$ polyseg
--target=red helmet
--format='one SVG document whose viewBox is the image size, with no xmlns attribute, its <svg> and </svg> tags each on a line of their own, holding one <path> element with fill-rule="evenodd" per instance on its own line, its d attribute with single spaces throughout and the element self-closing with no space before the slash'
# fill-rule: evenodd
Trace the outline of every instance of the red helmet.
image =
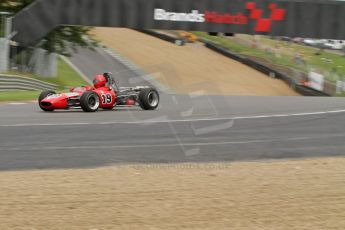
<svg viewBox="0 0 345 230">
<path fill-rule="evenodd" d="M 93 81 L 94 87 L 96 88 L 100 88 L 105 86 L 107 81 L 106 82 L 106 78 L 102 75 L 96 75 Z"/>
</svg>

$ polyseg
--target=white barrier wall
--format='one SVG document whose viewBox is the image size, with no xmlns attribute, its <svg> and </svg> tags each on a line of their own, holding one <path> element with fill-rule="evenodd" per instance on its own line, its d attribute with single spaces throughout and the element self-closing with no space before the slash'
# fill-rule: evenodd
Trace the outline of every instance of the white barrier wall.
<svg viewBox="0 0 345 230">
<path fill-rule="evenodd" d="M 324 87 L 324 84 L 325 78 L 322 74 L 315 72 L 310 71 L 308 76 L 309 82 L 309 87 L 310 87 L 317 90 L 322 91 L 323 91 Z"/>
<path fill-rule="evenodd" d="M 0 73 L 6 72 L 8 71 L 9 61 L 9 42 L 8 40 L 4 38 L 0 38 Z"/>
<path fill-rule="evenodd" d="M 52 78 L 57 76 L 57 59 L 58 55 L 55 53 L 49 53 L 43 49 L 39 48 L 35 50 L 34 59 L 35 60 L 34 71 L 35 74 L 44 77 L 50 77 Z"/>
</svg>

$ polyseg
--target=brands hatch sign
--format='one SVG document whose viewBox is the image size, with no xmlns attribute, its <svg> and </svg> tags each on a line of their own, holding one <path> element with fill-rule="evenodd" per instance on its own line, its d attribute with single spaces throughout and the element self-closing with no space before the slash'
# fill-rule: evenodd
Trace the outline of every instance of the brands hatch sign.
<svg viewBox="0 0 345 230">
<path fill-rule="evenodd" d="M 12 28 L 13 40 L 24 45 L 30 45 L 38 43 L 45 35 L 60 25 L 77 25 L 111 27 L 121 27 L 139 29 L 179 30 L 230 33 L 255 34 L 265 34 L 275 36 L 304 37 L 345 40 L 345 1 L 313 0 L 96 0 L 36 0 L 31 5 L 14 16 L 12 22 Z"/>
<path fill-rule="evenodd" d="M 216 11 L 209 11 L 201 12 L 198 10 L 193 10 L 189 13 L 179 12 L 170 12 L 164 9 L 160 9 L 158 8 L 154 9 L 154 20 L 159 21 L 191 22 L 200 23 L 213 23 L 217 24 L 240 25 L 247 25 L 250 20 L 255 20 L 256 24 L 254 28 L 255 32 L 269 32 L 271 28 L 272 21 L 280 21 L 284 20 L 286 13 L 285 9 L 278 8 L 277 4 L 273 3 L 269 3 L 268 9 L 270 13 L 268 18 L 263 18 L 264 10 L 257 7 L 255 2 L 248 2 L 245 6 L 244 12 L 230 13 L 220 13 Z"/>
</svg>

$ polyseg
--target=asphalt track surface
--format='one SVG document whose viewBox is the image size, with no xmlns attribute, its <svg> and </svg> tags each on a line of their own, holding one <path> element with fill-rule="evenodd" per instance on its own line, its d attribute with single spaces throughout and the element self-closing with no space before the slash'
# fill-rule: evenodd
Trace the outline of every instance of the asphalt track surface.
<svg viewBox="0 0 345 230">
<path fill-rule="evenodd" d="M 100 111 L 96 113 L 85 113 L 78 110 L 57 111 L 50 113 L 42 112 L 35 103 L 23 104 L 0 104 L 0 171 L 21 170 L 98 167 L 116 164 L 149 163 L 213 162 L 291 158 L 345 155 L 345 100 L 340 98 L 296 97 L 241 97 L 197 95 L 176 95 L 162 93 L 161 104 L 157 111 L 143 111 L 138 108 L 118 108 L 112 111 Z M 114 60 L 109 60 L 110 67 L 103 66 L 95 64 L 81 69 L 85 74 L 92 69 L 94 73 L 113 66 L 115 71 L 121 68 L 132 76 L 136 75 Z M 78 57 L 74 57 L 71 62 L 78 64 Z M 103 55 L 101 52 L 94 55 Z M 83 52 L 78 54 L 84 56 Z"/>
<path fill-rule="evenodd" d="M 147 83 L 143 79 L 138 77 L 138 74 L 133 71 L 126 66 L 115 58 L 110 55 L 105 50 L 101 48 L 97 48 L 93 51 L 89 49 L 83 48 L 78 48 L 76 53 L 69 59 L 88 79 L 92 80 L 93 76 L 107 72 L 111 72 L 119 85 L 126 86 L 135 85 L 141 82 Z M 136 78 L 139 82 L 135 81 Z"/>
</svg>

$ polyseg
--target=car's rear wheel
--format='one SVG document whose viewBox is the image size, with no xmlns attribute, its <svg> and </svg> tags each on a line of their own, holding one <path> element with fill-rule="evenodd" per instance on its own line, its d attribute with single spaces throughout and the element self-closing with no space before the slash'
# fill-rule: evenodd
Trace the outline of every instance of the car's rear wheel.
<svg viewBox="0 0 345 230">
<path fill-rule="evenodd" d="M 157 90 L 153 88 L 145 88 L 140 91 L 138 101 L 141 108 L 145 110 L 154 110 L 158 107 L 160 100 L 159 94 Z"/>
<path fill-rule="evenodd" d="M 54 109 L 43 107 L 41 103 L 43 99 L 44 100 L 47 97 L 51 95 L 57 94 L 55 93 L 57 92 L 50 90 L 46 90 L 48 91 L 43 91 L 40 95 L 38 100 L 39 106 L 42 110 L 47 112 L 51 111 L 55 110 Z"/>
<path fill-rule="evenodd" d="M 96 112 L 99 108 L 100 103 L 100 99 L 97 93 L 90 91 L 84 92 L 80 99 L 80 104 L 83 111 L 88 112 Z"/>
</svg>

